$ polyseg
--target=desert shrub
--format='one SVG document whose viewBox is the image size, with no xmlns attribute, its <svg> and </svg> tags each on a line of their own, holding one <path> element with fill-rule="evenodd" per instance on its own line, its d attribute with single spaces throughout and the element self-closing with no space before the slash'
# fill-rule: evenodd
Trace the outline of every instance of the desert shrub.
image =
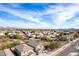
<svg viewBox="0 0 79 59">
<path fill-rule="evenodd" d="M 43 41 L 50 41 L 48 40 L 50 39 L 45 36 L 40 39 Z"/>
<path fill-rule="evenodd" d="M 15 37 L 16 39 L 20 39 L 22 37 L 18 34 L 16 34 Z"/>
<path fill-rule="evenodd" d="M 5 50 L 3 49 L 10 48 L 16 46 L 20 44 L 19 42 L 15 42 L 14 40 L 14 42 L 6 44 L 4 44 L 0 46 L 0 50 Z"/>
<path fill-rule="evenodd" d="M 77 33 L 75 34 L 74 35 L 74 39 L 79 37 L 79 34 Z"/>
<path fill-rule="evenodd" d="M 58 41 L 54 41 L 50 42 L 50 44 L 48 46 L 48 48 L 52 50 L 57 48 L 60 47 L 60 42 Z"/>
</svg>

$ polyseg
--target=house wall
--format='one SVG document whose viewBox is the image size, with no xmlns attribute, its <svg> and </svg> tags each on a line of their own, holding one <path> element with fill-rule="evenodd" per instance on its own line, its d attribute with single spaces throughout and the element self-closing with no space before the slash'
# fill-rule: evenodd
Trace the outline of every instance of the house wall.
<svg viewBox="0 0 79 59">
<path fill-rule="evenodd" d="M 23 52 L 21 52 L 21 56 L 28 56 L 35 55 L 33 51 L 34 50 L 31 50 L 27 51 L 25 53 Z M 31 53 L 31 54 L 30 55 L 30 53 Z"/>
<path fill-rule="evenodd" d="M 17 55 L 21 56 L 21 52 L 19 51 L 15 48 L 14 50 L 17 54 Z"/>
<path fill-rule="evenodd" d="M 44 49 L 43 45 L 38 45 L 36 48 L 37 53 L 38 52 L 42 52 Z"/>
</svg>

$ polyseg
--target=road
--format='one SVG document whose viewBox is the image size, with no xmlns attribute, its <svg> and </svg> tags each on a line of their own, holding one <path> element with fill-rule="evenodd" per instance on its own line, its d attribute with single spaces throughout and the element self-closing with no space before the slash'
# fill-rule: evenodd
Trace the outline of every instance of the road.
<svg viewBox="0 0 79 59">
<path fill-rule="evenodd" d="M 61 52 L 56 55 L 57 56 L 68 56 L 69 53 L 75 52 L 79 53 L 79 50 L 76 49 L 76 46 L 79 42 L 79 37 L 78 40 L 72 43 L 70 44 L 72 45 L 70 45 L 65 49 L 61 51 Z M 78 55 L 79 57 L 79 54 Z"/>
</svg>

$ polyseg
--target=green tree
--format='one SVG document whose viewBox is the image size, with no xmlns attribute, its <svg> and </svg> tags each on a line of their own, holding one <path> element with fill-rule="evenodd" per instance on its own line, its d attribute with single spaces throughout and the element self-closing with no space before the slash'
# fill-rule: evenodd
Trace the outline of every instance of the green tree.
<svg viewBox="0 0 79 59">
<path fill-rule="evenodd" d="M 23 37 L 21 35 L 17 34 L 13 37 L 15 37 L 15 39 L 21 39 Z"/>
<path fill-rule="evenodd" d="M 50 41 L 48 40 L 50 39 L 45 36 L 40 39 L 43 41 Z"/>
<path fill-rule="evenodd" d="M 52 41 L 52 43 L 51 41 L 48 47 L 48 48 L 52 50 L 57 48 L 60 47 L 60 42 L 58 41 Z"/>
<path fill-rule="evenodd" d="M 79 37 L 79 34 L 77 33 L 74 34 L 74 39 Z"/>
</svg>

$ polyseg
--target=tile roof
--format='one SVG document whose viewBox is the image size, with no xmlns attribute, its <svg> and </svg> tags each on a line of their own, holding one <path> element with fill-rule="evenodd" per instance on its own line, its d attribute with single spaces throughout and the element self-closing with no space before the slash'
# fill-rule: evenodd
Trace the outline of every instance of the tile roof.
<svg viewBox="0 0 79 59">
<path fill-rule="evenodd" d="M 33 40 L 27 43 L 29 46 L 35 47 L 34 48 L 40 44 L 41 44 L 40 40 Z"/>
<path fill-rule="evenodd" d="M 22 45 L 19 45 L 15 47 L 18 51 L 23 52 L 28 51 L 33 49 L 33 48 L 25 44 L 20 44 Z"/>
</svg>

